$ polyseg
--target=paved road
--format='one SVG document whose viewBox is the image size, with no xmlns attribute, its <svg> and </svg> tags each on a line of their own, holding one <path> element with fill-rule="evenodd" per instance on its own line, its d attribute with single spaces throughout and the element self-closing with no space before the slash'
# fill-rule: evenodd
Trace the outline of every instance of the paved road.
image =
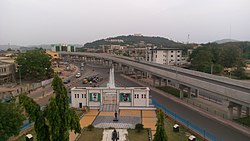
<svg viewBox="0 0 250 141">
<path fill-rule="evenodd" d="M 163 105 L 172 111 L 185 118 L 191 122 L 201 127 L 225 141 L 250 141 L 250 137 L 233 128 L 220 123 L 216 120 L 206 117 L 197 112 L 190 109 L 185 106 L 173 101 L 166 96 L 163 96 L 153 91 L 150 91 L 150 95 L 152 95 L 152 99 Z M 139 86 L 139 85 L 122 77 L 117 73 L 116 72 L 115 77 L 116 82 L 117 82 L 124 86 Z M 95 71 L 99 72 L 101 76 L 107 77 L 108 75 L 108 70 L 106 69 L 102 69 L 96 68 Z M 102 75 L 102 72 L 106 72 L 104 73 Z"/>
</svg>

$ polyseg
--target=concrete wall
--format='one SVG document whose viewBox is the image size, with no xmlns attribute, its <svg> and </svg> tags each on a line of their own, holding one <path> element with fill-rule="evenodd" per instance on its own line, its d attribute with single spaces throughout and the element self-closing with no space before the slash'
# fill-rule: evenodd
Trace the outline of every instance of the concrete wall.
<svg viewBox="0 0 250 141">
<path fill-rule="evenodd" d="M 75 91 L 71 91 L 71 101 L 72 107 L 80 108 L 79 107 L 79 103 L 82 103 L 83 106 L 87 106 L 87 94 L 86 90 L 73 90 Z M 78 99 L 78 95 L 79 93 L 79 97 Z M 86 99 L 85 97 L 86 94 Z"/>
</svg>

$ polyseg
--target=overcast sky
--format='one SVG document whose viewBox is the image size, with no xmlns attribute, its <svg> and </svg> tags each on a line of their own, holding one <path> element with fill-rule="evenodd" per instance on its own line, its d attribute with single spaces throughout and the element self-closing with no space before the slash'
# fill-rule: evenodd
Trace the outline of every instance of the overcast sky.
<svg viewBox="0 0 250 141">
<path fill-rule="evenodd" d="M 121 35 L 127 35 L 137 33 L 149 36 L 162 36 L 176 41 L 187 42 L 187 37 L 190 33 L 190 42 L 204 43 L 225 38 L 230 38 L 230 32 L 232 39 L 242 40 L 246 40 L 250 41 L 250 0 L 0 0 L 0 44 L 32 45 L 36 44 L 59 43 L 77 43 L 82 44 L 104 38 Z"/>
</svg>

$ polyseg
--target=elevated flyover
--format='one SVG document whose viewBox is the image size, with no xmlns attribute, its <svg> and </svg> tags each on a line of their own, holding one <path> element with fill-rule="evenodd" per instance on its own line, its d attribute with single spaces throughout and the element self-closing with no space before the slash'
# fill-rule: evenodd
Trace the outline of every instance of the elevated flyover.
<svg viewBox="0 0 250 141">
<path fill-rule="evenodd" d="M 204 90 L 212 93 L 226 101 L 228 101 L 228 107 L 229 111 L 228 112 L 230 118 L 233 111 L 233 107 L 238 107 L 238 114 L 240 117 L 242 106 L 246 106 L 246 114 L 249 115 L 250 99 L 250 84 L 248 83 L 232 79 L 220 76 L 213 75 L 195 71 L 181 68 L 172 66 L 166 66 L 154 63 L 144 61 L 140 61 L 126 57 L 119 56 L 102 53 L 77 53 L 61 52 L 60 54 L 62 58 L 66 59 L 81 60 L 97 62 L 110 65 L 113 64 L 117 64 L 119 67 L 119 69 L 135 72 L 139 71 L 140 72 L 145 72 L 151 75 L 155 78 L 159 80 L 169 80 L 174 81 L 178 84 L 180 89 L 191 88 L 197 89 L 197 93 L 200 90 Z"/>
</svg>

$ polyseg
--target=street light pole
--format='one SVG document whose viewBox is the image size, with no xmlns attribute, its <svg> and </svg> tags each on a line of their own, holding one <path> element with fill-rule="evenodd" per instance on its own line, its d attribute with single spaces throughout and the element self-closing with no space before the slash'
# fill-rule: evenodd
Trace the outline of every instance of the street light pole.
<svg viewBox="0 0 250 141">
<path fill-rule="evenodd" d="M 211 66 L 210 71 L 212 75 L 213 73 L 213 64 L 211 64 Z"/>
<path fill-rule="evenodd" d="M 21 87 L 21 65 L 19 65 L 19 81 Z"/>
</svg>

